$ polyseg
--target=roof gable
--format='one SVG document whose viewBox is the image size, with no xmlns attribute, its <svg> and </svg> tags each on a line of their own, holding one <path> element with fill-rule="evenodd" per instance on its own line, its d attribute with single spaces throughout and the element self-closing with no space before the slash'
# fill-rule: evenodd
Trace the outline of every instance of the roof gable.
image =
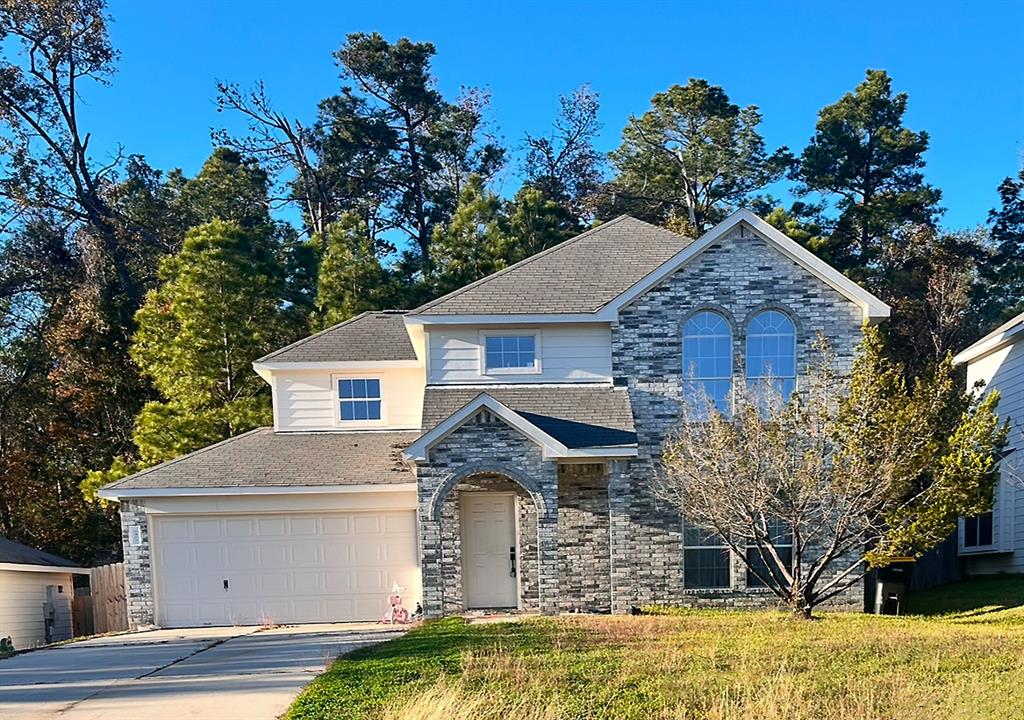
<svg viewBox="0 0 1024 720">
<path fill-rule="evenodd" d="M 772 247 L 861 308 L 866 321 L 880 320 L 889 316 L 891 307 L 750 211 L 742 209 L 735 212 L 678 253 L 640 281 L 609 303 L 599 314 L 613 321 L 621 309 L 658 284 L 741 225 L 747 226 L 765 240 Z"/>
</svg>

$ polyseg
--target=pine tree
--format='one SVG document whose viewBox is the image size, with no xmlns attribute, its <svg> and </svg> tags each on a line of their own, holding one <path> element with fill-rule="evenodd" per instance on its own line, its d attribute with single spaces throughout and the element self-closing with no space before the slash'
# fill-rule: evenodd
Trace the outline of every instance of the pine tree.
<svg viewBox="0 0 1024 720">
<path fill-rule="evenodd" d="M 388 271 L 382 266 L 366 223 L 357 213 L 349 212 L 342 215 L 338 222 L 328 226 L 327 237 L 323 244 L 325 249 L 320 264 L 317 285 L 317 305 L 320 326 L 326 327 L 339 323 L 367 310 L 387 309 L 395 299 L 395 284 Z"/>
</svg>

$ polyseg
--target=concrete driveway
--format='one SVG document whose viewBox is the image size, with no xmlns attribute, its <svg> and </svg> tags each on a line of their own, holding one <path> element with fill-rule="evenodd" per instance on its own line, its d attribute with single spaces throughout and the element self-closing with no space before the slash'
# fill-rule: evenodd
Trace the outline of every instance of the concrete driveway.
<svg viewBox="0 0 1024 720">
<path fill-rule="evenodd" d="M 230 720 L 271 720 L 283 713 L 300 690 L 338 655 L 400 635 L 402 630 L 376 625 L 337 624 L 292 626 L 277 628 L 208 628 L 188 630 L 161 630 L 88 640 L 18 655 L 0 662 L 0 720 L 22 720 L 60 717 L 64 720 L 167 720 L 196 717 Z"/>
</svg>

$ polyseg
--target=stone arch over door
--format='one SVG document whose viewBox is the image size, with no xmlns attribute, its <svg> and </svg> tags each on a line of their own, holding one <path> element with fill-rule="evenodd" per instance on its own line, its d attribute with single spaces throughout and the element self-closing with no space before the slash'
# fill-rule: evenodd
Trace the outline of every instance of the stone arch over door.
<svg viewBox="0 0 1024 720">
<path fill-rule="evenodd" d="M 519 496 L 520 520 L 522 525 L 524 505 L 534 520 L 535 529 L 527 539 L 520 530 L 518 559 L 524 569 L 532 562 L 534 583 L 521 590 L 520 605 L 524 609 L 549 613 L 557 613 L 559 592 L 558 547 L 558 478 L 556 461 L 544 459 L 542 447 L 502 421 L 465 423 L 430 448 L 429 459 L 416 465 L 420 530 L 423 610 L 429 618 L 463 611 L 460 564 L 461 552 L 457 521 L 458 496 L 463 489 L 512 491 Z"/>
</svg>

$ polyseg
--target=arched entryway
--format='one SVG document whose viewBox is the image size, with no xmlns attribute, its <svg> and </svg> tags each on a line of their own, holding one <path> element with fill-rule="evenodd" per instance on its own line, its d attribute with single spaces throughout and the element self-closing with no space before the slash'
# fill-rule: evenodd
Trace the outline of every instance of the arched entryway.
<svg viewBox="0 0 1024 720">
<path fill-rule="evenodd" d="M 443 589 L 443 610 L 445 614 L 474 610 L 509 610 L 536 611 L 540 609 L 539 564 L 539 527 L 544 525 L 550 510 L 536 484 L 515 469 L 490 466 L 465 467 L 446 480 L 435 492 L 431 500 L 430 514 L 439 524 L 441 546 L 440 573 Z"/>
</svg>

